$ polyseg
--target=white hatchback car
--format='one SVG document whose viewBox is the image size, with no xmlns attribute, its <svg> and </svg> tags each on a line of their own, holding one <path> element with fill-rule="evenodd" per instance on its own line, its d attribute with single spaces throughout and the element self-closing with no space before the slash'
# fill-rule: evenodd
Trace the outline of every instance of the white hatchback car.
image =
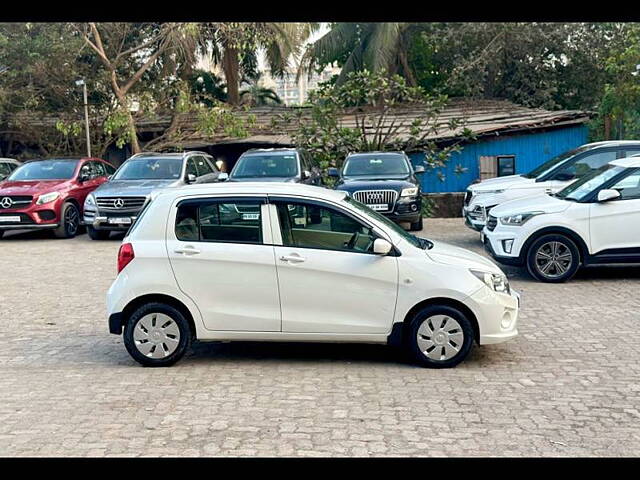
<svg viewBox="0 0 640 480">
<path fill-rule="evenodd" d="M 484 245 L 500 263 L 522 266 L 526 265 L 532 276 L 544 282 L 561 282 L 570 279 L 581 265 L 624 264 L 640 264 L 640 157 L 632 157 L 613 161 L 589 175 L 577 181 L 554 195 L 543 195 L 507 202 L 496 207 L 491 211 L 487 225 L 483 231 Z"/>
<path fill-rule="evenodd" d="M 312 186 L 270 183 L 236 183 L 166 189 L 153 198 L 125 238 L 119 252 L 118 275 L 109 290 L 107 297 L 110 333 L 124 335 L 124 344 L 133 358 L 145 366 L 168 366 L 181 358 L 193 339 L 219 341 L 367 342 L 404 346 L 421 366 L 450 368 L 466 358 L 474 341 L 482 345 L 506 341 L 516 336 L 519 295 L 510 289 L 506 276 L 491 260 L 466 250 L 413 236 L 389 220 L 340 192 Z"/>
</svg>

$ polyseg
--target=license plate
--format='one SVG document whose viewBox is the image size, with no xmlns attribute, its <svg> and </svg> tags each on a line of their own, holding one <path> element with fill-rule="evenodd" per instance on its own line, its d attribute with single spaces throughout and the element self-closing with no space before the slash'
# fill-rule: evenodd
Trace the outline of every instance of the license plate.
<svg viewBox="0 0 640 480">
<path fill-rule="evenodd" d="M 108 223 L 111 224 L 131 224 L 131 218 L 129 217 L 111 217 L 113 218 L 108 218 Z"/>
<path fill-rule="evenodd" d="M 388 204 L 369 204 L 368 207 L 375 211 L 383 211 L 388 209 Z"/>
<path fill-rule="evenodd" d="M 246 213 L 242 214 L 242 219 L 245 220 L 258 220 L 259 218 L 259 214 L 257 213 Z"/>
<path fill-rule="evenodd" d="M 0 216 L 0 222 L 7 223 L 13 223 L 18 222 L 18 224 L 21 220 L 21 217 L 19 216 Z"/>
</svg>

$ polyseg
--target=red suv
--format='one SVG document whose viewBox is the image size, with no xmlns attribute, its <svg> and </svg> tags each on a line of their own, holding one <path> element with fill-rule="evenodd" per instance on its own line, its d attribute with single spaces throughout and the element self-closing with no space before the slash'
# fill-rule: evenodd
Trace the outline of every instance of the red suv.
<svg viewBox="0 0 640 480">
<path fill-rule="evenodd" d="M 96 158 L 62 158 L 30 161 L 13 171 L 9 177 L 0 183 L 0 238 L 8 229 L 51 229 L 57 238 L 68 238 L 75 236 L 79 231 L 85 197 L 105 181 L 115 172 L 115 168 L 103 160 Z"/>
</svg>

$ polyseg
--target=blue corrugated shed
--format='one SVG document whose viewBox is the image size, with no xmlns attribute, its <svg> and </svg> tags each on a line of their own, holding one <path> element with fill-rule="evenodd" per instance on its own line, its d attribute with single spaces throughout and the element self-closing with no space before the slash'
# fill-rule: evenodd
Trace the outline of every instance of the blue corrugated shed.
<svg viewBox="0 0 640 480">
<path fill-rule="evenodd" d="M 544 162 L 561 153 L 587 143 L 588 130 L 585 125 L 574 125 L 548 131 L 538 132 L 507 134 L 503 136 L 485 137 L 464 145 L 462 152 L 454 153 L 445 167 L 427 171 L 422 176 L 422 188 L 424 193 L 457 192 L 464 191 L 473 181 L 479 178 L 479 157 L 484 156 L 515 155 L 516 174 L 526 173 Z M 418 153 L 410 153 L 409 155 L 414 165 L 418 165 L 423 159 L 425 155 Z M 456 174 L 455 170 L 458 164 L 467 169 L 463 174 Z M 437 172 L 444 173 L 444 182 L 438 178 Z"/>
</svg>

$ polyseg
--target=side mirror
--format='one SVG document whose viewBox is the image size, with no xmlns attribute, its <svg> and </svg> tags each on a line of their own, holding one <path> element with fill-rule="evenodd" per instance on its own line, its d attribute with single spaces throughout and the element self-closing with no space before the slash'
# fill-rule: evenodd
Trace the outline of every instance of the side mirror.
<svg viewBox="0 0 640 480">
<path fill-rule="evenodd" d="M 311 172 L 307 170 L 303 170 L 301 175 L 301 179 L 303 180 L 307 179 L 311 177 Z"/>
<path fill-rule="evenodd" d="M 338 169 L 334 167 L 330 167 L 329 169 L 328 167 L 327 175 L 330 177 L 339 177 L 339 173 Z"/>
<path fill-rule="evenodd" d="M 79 183 L 83 183 L 89 180 L 90 179 L 90 175 L 86 173 L 81 173 L 79 177 L 78 176 L 78 181 Z"/>
<path fill-rule="evenodd" d="M 187 174 L 186 183 L 188 184 L 195 183 L 197 179 L 197 177 L 193 174 Z"/>
<path fill-rule="evenodd" d="M 373 246 L 373 250 L 374 254 L 381 255 L 386 255 L 391 251 L 392 247 L 391 243 L 386 240 L 378 238 L 374 242 Z"/>
<path fill-rule="evenodd" d="M 598 192 L 597 199 L 598 202 L 605 202 L 620 198 L 621 194 L 618 190 L 610 189 L 603 189 Z"/>
<path fill-rule="evenodd" d="M 222 172 L 218 175 L 217 180 L 221 182 L 223 181 L 227 181 L 229 177 L 228 173 L 224 172 Z"/>
<path fill-rule="evenodd" d="M 421 174 L 425 172 L 425 167 L 421 165 L 419 165 L 414 168 L 414 173 L 417 174 Z"/>
</svg>

